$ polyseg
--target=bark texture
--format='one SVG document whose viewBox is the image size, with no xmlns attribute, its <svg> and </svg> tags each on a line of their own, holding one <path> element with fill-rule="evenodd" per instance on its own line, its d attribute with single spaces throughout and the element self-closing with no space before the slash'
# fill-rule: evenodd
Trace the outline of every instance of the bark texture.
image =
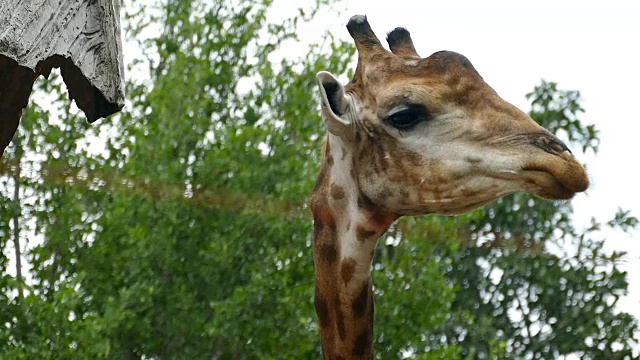
<svg viewBox="0 0 640 360">
<path fill-rule="evenodd" d="M 0 0 L 0 157 L 17 129 L 22 109 L 26 106 L 35 79 L 40 75 L 47 77 L 53 67 L 59 67 L 70 96 L 85 113 L 89 122 L 108 116 L 120 110 L 124 105 L 124 71 L 123 67 L 120 22 L 120 0 Z"/>
</svg>

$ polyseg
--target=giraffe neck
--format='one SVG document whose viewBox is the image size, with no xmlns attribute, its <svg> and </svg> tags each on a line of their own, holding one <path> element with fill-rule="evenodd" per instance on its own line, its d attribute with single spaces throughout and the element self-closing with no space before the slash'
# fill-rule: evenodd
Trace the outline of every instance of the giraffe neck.
<svg viewBox="0 0 640 360">
<path fill-rule="evenodd" d="M 374 305 L 370 269 L 377 240 L 388 228 L 396 217 L 375 212 L 359 192 L 353 164 L 352 153 L 339 138 L 329 134 L 326 142 L 323 165 L 314 190 L 309 199 L 314 218 L 314 260 L 316 277 L 315 298 L 315 306 L 319 320 L 324 359 L 373 359 L 373 321 Z"/>
</svg>

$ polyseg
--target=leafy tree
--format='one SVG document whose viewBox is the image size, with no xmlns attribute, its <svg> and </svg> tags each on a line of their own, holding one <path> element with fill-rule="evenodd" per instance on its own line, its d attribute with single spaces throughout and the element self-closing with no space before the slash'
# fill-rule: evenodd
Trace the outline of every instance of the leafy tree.
<svg viewBox="0 0 640 360">
<path fill-rule="evenodd" d="M 65 98 L 58 77 L 41 84 L 39 94 L 24 115 L 18 136 L 0 168 L 0 269 L 0 359 L 42 358 L 295 359 L 319 358 L 320 346 L 312 295 L 311 219 L 305 203 L 318 169 L 323 130 L 317 110 L 314 74 L 322 69 L 345 74 L 354 52 L 352 45 L 331 38 L 296 59 L 281 59 L 278 50 L 285 41 L 294 41 L 297 23 L 310 20 L 327 3 L 320 1 L 288 20 L 274 25 L 267 17 L 272 2 L 168 0 L 153 5 L 133 3 L 127 6 L 128 37 L 140 45 L 141 56 L 131 60 L 126 112 L 90 126 Z M 637 320 L 614 310 L 616 300 L 628 286 L 616 263 L 622 254 L 604 254 L 597 224 L 582 232 L 572 227 L 570 202 L 552 203 L 517 194 L 466 216 L 407 218 L 397 223 L 379 243 L 374 268 L 376 303 L 376 349 L 378 358 L 552 358 L 573 352 L 584 358 L 630 358 Z M 543 83 L 530 94 L 533 118 L 585 151 L 597 150 L 597 130 L 579 123 L 579 93 L 559 90 L 554 83 Z M 25 282 L 8 270 L 16 221 L 29 269 Z M 606 227 L 635 227 L 638 221 L 621 211 Z M 559 251 L 569 243 L 575 251 Z"/>
<path fill-rule="evenodd" d="M 296 22 L 310 19 L 322 3 L 301 11 L 297 17 L 279 24 L 270 24 L 266 17 L 271 2 L 228 2 L 168 1 L 155 9 L 130 7 L 132 24 L 144 24 L 130 30 L 136 35 L 152 24 L 161 24 L 162 34 L 141 44 L 152 76 L 148 82 L 131 82 L 126 86 L 130 97 L 129 112 L 87 129 L 71 107 L 48 110 L 37 108 L 24 116 L 22 133 L 34 137 L 27 150 L 41 157 L 29 164 L 34 171 L 26 176 L 33 203 L 24 204 L 24 224 L 35 223 L 31 232 L 43 241 L 29 251 L 32 282 L 25 304 L 15 298 L 4 298 L 7 307 L 28 306 L 25 318 L 9 317 L 2 356 L 36 358 L 52 352 L 60 357 L 139 358 L 316 358 L 320 351 L 312 303 L 311 226 L 304 211 L 306 195 L 317 170 L 320 126 L 315 99 L 307 90 L 314 87 L 314 72 L 329 67 L 343 72 L 354 50 L 336 41 L 312 47 L 303 59 L 272 61 L 281 42 L 295 37 Z M 86 143 L 94 139 L 93 134 L 111 134 L 102 154 L 90 156 Z M 240 93 L 236 88 L 238 79 L 254 80 L 252 90 Z M 62 124 L 48 121 L 54 112 L 66 121 Z M 142 15 L 147 12 L 161 14 L 151 19 Z M 299 345 L 291 348 L 291 339 Z"/>
</svg>

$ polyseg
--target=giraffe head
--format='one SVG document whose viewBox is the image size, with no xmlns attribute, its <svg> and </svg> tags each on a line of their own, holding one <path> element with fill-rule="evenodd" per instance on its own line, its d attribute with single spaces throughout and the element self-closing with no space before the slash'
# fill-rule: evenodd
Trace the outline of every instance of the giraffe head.
<svg viewBox="0 0 640 360">
<path fill-rule="evenodd" d="M 358 64 L 353 78 L 345 87 L 330 72 L 319 72 L 317 76 L 321 97 L 322 114 L 327 130 L 340 141 L 343 151 L 352 153 L 352 175 L 361 195 L 382 211 L 398 215 L 435 213 L 442 214 L 459 214 L 476 208 L 507 194 L 518 192 L 530 192 L 547 199 L 568 199 L 588 188 L 589 181 L 584 169 L 563 143 L 523 112 L 501 98 L 483 79 L 465 56 L 449 51 L 437 52 L 424 59 L 418 55 L 406 30 L 399 27 L 388 34 L 389 51 L 382 46 L 364 16 L 356 15 L 350 19 L 347 27 L 358 49 Z"/>
</svg>

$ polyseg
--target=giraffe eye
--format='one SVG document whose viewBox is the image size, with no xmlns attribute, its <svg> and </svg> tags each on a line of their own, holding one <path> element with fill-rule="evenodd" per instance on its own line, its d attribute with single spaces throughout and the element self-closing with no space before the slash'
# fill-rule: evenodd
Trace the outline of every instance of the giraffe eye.
<svg viewBox="0 0 640 360">
<path fill-rule="evenodd" d="M 419 123 L 430 119 L 429 113 L 427 111 L 422 105 L 408 105 L 406 106 L 399 107 L 393 110 L 387 115 L 386 122 L 390 125 L 400 130 L 409 130 Z"/>
</svg>

